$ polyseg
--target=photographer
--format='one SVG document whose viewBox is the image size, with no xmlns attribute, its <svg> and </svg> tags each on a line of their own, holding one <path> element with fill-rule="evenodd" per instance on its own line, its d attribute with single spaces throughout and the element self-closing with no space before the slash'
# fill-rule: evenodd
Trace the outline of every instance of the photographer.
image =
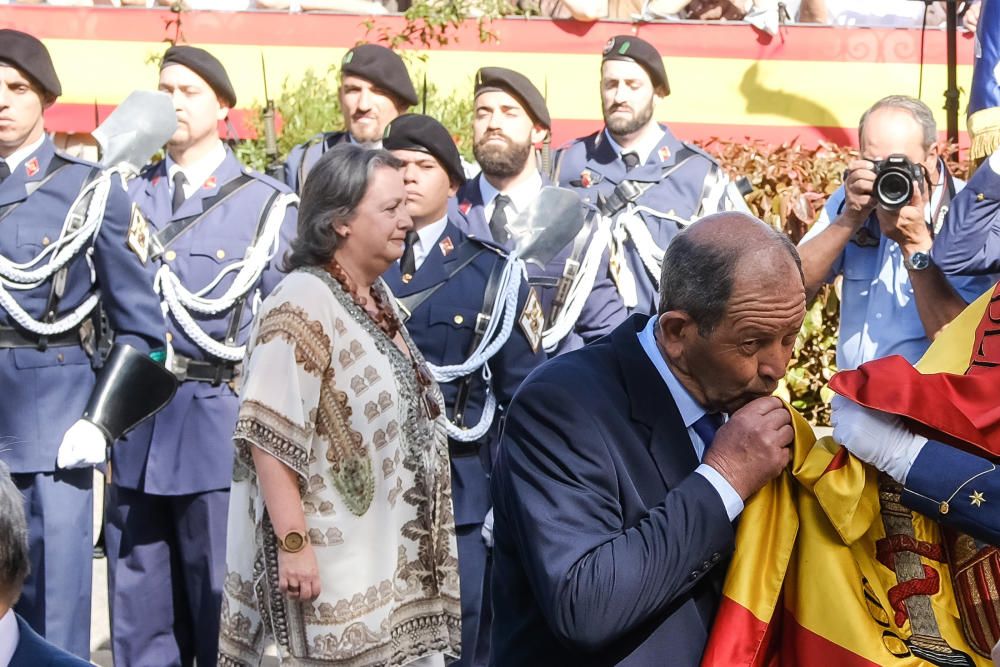
<svg viewBox="0 0 1000 667">
<path fill-rule="evenodd" d="M 851 161 L 844 183 L 830 198 L 820 218 L 799 245 L 808 297 L 813 297 L 823 283 L 843 275 L 840 332 L 837 348 L 837 367 L 850 370 L 867 361 L 897 353 L 913 364 L 945 325 L 994 282 L 994 278 L 945 276 L 929 257 L 938 230 L 954 197 L 965 185 L 948 172 L 936 148 L 937 129 L 930 109 L 918 100 L 904 96 L 888 96 L 863 113 L 858 130 L 862 159 Z"/>
</svg>

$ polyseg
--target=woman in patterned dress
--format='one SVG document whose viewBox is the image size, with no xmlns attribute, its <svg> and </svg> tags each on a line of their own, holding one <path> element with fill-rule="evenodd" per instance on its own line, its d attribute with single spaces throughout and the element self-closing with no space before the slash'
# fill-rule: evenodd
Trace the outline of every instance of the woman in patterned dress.
<svg viewBox="0 0 1000 667">
<path fill-rule="evenodd" d="M 447 444 L 440 411 L 441 394 L 398 318 L 380 275 L 401 256 L 404 239 L 412 224 L 406 212 L 401 163 L 388 153 L 343 144 L 326 153 L 312 170 L 303 190 L 297 236 L 286 262 L 289 274 L 262 304 L 248 347 L 235 440 L 236 454 L 229 515 L 227 561 L 220 638 L 220 665 L 258 665 L 266 642 L 275 640 L 282 664 L 356 667 L 405 665 L 434 666 L 458 655 L 460 632 L 459 590 Z"/>
</svg>

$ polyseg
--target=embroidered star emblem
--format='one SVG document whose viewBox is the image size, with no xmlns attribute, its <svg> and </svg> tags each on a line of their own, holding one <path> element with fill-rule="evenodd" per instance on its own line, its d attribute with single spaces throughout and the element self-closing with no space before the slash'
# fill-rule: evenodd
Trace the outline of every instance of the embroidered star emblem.
<svg viewBox="0 0 1000 667">
<path fill-rule="evenodd" d="M 977 507 L 981 507 L 986 501 L 984 494 L 978 491 L 974 491 L 969 497 L 971 504 Z"/>
</svg>

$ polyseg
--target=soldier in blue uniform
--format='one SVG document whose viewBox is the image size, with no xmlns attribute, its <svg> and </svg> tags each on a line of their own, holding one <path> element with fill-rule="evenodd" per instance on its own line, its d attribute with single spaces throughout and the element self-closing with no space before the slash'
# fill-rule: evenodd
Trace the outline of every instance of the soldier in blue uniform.
<svg viewBox="0 0 1000 667">
<path fill-rule="evenodd" d="M 509 249 L 519 244 L 517 219 L 527 212 L 549 181 L 541 174 L 533 146 L 542 142 L 550 131 L 551 121 L 544 99 L 535 86 L 522 74 L 505 68 L 487 67 L 479 70 L 476 76 L 473 127 L 475 157 L 482 171 L 459 190 L 450 213 L 463 232 L 476 237 L 491 239 Z M 543 265 L 528 262 L 529 280 L 538 292 L 545 324 L 543 344 L 550 356 L 577 348 L 604 335 L 625 319 L 625 309 L 608 272 L 607 246 L 609 230 L 602 224 L 594 209 L 582 204 L 586 222 L 575 238 Z"/>
<path fill-rule="evenodd" d="M 322 154 L 339 143 L 350 142 L 370 148 L 379 148 L 385 125 L 417 103 L 417 95 L 405 65 L 400 57 L 388 48 L 374 44 L 363 44 L 350 49 L 341 62 L 341 83 L 338 93 L 345 130 L 321 133 L 290 150 L 285 166 L 285 181 L 295 192 L 300 192 L 306 175 Z"/>
<path fill-rule="evenodd" d="M 457 665 L 486 665 L 489 646 L 489 594 L 485 587 L 488 555 L 481 529 L 491 505 L 488 476 L 499 437 L 500 418 L 524 377 L 546 358 L 541 346 L 542 313 L 537 297 L 522 277 L 523 263 L 511 260 L 501 246 L 463 234 L 448 212 L 448 202 L 465 179 L 459 153 L 448 131 L 437 121 L 425 115 L 409 114 L 395 118 L 386 128 L 382 146 L 403 161 L 408 211 L 415 225 L 408 234 L 402 258 L 383 277 L 396 296 L 412 338 L 425 357 L 442 387 L 448 417 L 455 519 L 458 541 L 462 612 L 462 658 Z"/>
<path fill-rule="evenodd" d="M 256 305 L 280 281 L 279 265 L 295 226 L 297 200 L 284 184 L 243 167 L 219 138 L 218 127 L 237 99 L 223 64 L 206 51 L 185 45 L 168 48 L 161 62 L 159 89 L 173 97 L 179 127 L 168 143 L 166 159 L 145 168 L 129 187 L 130 195 L 151 226 L 150 261 L 158 265 L 157 284 L 167 318 L 168 366 L 182 383 L 174 400 L 156 419 L 133 432 L 113 449 L 113 477 L 108 499 L 106 532 L 113 650 L 117 665 L 190 665 L 195 658 L 199 667 L 216 665 L 228 504 L 233 459 L 232 438 L 239 403 L 234 388 Z"/>
<path fill-rule="evenodd" d="M 0 384 L 6 394 L 0 404 L 0 458 L 9 465 L 15 482 L 24 495 L 30 535 L 31 571 L 15 610 L 51 643 L 85 658 L 89 657 L 90 641 L 93 465 L 105 460 L 105 425 L 77 420 L 97 407 L 93 400 L 114 388 L 104 369 L 94 376 L 109 350 L 105 321 L 114 330 L 116 344 L 162 359 L 165 327 L 153 286 L 153 268 L 145 254 L 145 223 L 133 215 L 120 175 L 57 151 L 44 130 L 43 113 L 62 92 L 47 49 L 35 37 L 13 30 L 0 30 L 0 287 Z M 113 412 L 127 413 L 123 404 L 111 407 Z"/>
<path fill-rule="evenodd" d="M 553 180 L 563 186 L 575 188 L 587 202 L 597 206 L 612 223 L 611 271 L 628 309 L 653 315 L 664 248 L 683 226 L 702 216 L 725 210 L 749 211 L 738 192 L 712 157 L 697 147 L 677 139 L 668 128 L 654 120 L 654 108 L 670 91 L 661 56 L 651 44 L 633 36 L 616 36 L 604 48 L 601 71 L 601 95 L 605 128 L 596 133 L 577 139 L 560 149 L 553 162 Z"/>
</svg>

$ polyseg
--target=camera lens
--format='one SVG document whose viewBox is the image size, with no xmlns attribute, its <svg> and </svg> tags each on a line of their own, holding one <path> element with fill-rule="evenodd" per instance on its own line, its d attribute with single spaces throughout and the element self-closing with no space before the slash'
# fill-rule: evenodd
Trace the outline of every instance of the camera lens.
<svg viewBox="0 0 1000 667">
<path fill-rule="evenodd" d="M 908 174 L 901 170 L 892 169 L 883 171 L 876 179 L 874 186 L 876 197 L 883 207 L 889 209 L 897 209 L 906 205 L 913 195 L 912 183 Z"/>
</svg>

